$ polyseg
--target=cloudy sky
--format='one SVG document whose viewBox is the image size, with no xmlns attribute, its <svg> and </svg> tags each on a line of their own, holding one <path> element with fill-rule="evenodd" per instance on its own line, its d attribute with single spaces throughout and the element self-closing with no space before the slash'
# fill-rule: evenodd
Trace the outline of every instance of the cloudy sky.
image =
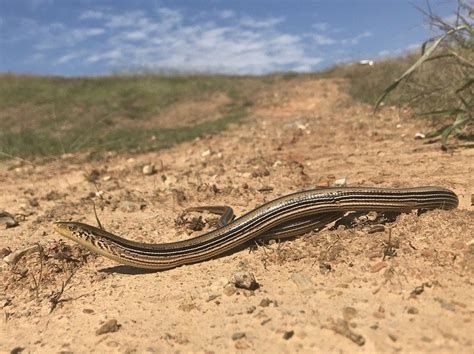
<svg viewBox="0 0 474 354">
<path fill-rule="evenodd" d="M 245 74 L 260 74 L 278 71 L 313 71 L 341 62 L 378 58 L 389 55 L 394 55 L 415 47 L 430 35 L 421 13 L 416 9 L 415 5 L 425 8 L 426 4 L 423 0 L 180 0 L 0 0 L 0 72 L 6 72 L 67 75 L 97 75 L 120 71 L 157 70 L 188 72 L 211 72 Z M 447 16 L 455 11 L 455 2 L 447 0 L 432 1 L 432 5 L 440 16 Z"/>
</svg>

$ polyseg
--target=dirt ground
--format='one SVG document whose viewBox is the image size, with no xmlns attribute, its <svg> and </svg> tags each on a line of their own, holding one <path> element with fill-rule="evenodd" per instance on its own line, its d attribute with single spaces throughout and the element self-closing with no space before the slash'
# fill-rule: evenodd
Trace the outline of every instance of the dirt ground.
<svg viewBox="0 0 474 354">
<path fill-rule="evenodd" d="M 408 113 L 387 107 L 373 117 L 370 107 L 351 101 L 333 80 L 313 80 L 305 79 L 261 95 L 249 119 L 219 134 L 202 138 L 167 150 L 138 155 L 111 154 L 101 161 L 89 161 L 82 155 L 66 155 L 51 162 L 36 164 L 12 160 L 0 163 L 0 208 L 15 216 L 20 225 L 6 229 L 0 224 L 0 248 L 3 254 L 39 243 L 44 251 L 23 256 L 14 267 L 0 260 L 0 352 L 92 352 L 186 352 L 209 353 L 232 352 L 332 352 L 347 353 L 370 352 L 473 352 L 474 291 L 474 209 L 472 202 L 474 187 L 474 149 L 466 143 L 453 143 L 449 152 L 441 151 L 439 144 L 414 139 L 426 123 L 411 119 Z M 122 266 L 90 253 L 52 231 L 53 220 L 74 220 L 96 225 L 93 203 L 102 224 L 107 230 L 142 242 L 166 242 L 195 236 L 212 227 L 213 215 L 203 214 L 204 231 L 191 231 L 190 226 L 201 214 L 183 214 L 188 206 L 229 204 L 238 215 L 278 196 L 311 187 L 332 185 L 344 179 L 348 186 L 396 187 L 434 185 L 453 189 L 461 198 L 458 210 L 402 214 L 395 221 L 372 220 L 380 215 L 361 216 L 355 226 L 327 228 L 290 241 L 256 245 L 221 258 L 161 272 L 145 272 Z M 238 271 L 252 272 L 260 286 L 255 290 L 236 290 L 227 284 Z M 142 167 L 154 163 L 158 173 L 145 176 Z"/>
</svg>

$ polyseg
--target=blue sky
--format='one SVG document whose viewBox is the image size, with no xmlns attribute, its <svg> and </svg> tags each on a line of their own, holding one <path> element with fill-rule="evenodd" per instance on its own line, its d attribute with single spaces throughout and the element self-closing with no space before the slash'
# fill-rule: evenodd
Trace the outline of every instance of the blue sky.
<svg viewBox="0 0 474 354">
<path fill-rule="evenodd" d="M 179 0 L 173 1 L 147 0 L 0 0 L 0 72 L 47 74 L 71 76 L 86 75 L 100 75 L 119 71 L 152 70 L 246 74 L 261 74 L 279 71 L 314 71 L 337 63 L 365 59 L 377 59 L 384 56 L 395 55 L 414 48 L 431 35 L 416 5 L 425 8 L 426 2 L 417 0 L 327 0 L 323 1 L 293 0 Z M 430 2 L 440 16 L 447 17 L 455 11 L 455 1 L 442 0 Z"/>
</svg>

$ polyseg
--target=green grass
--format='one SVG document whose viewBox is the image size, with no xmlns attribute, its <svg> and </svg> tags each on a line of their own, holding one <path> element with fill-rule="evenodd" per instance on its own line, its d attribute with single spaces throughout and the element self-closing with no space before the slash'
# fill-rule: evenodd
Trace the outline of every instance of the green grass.
<svg viewBox="0 0 474 354">
<path fill-rule="evenodd" d="M 374 105 L 386 87 L 388 86 L 405 71 L 412 64 L 416 61 L 416 55 L 413 54 L 394 58 L 389 58 L 376 62 L 374 66 L 361 65 L 357 63 L 353 64 L 343 64 L 334 66 L 320 73 L 320 77 L 325 78 L 342 78 L 347 80 L 343 84 L 343 89 L 348 93 L 356 100 L 372 105 Z M 400 95 L 398 96 L 391 96 L 387 103 L 392 104 L 396 104 L 400 102 Z"/>
<path fill-rule="evenodd" d="M 258 78 L 211 75 L 207 76 L 176 76 L 142 75 L 114 76 L 94 78 L 71 78 L 28 76 L 1 74 L 0 79 L 0 158 L 11 156 L 26 158 L 38 156 L 51 156 L 67 153 L 87 150 L 93 153 L 110 150 L 129 151 L 142 151 L 168 147 L 204 134 L 216 132 L 247 115 L 248 107 L 252 105 L 256 92 L 269 85 L 272 80 L 262 80 Z M 210 113 L 213 117 L 200 116 L 195 124 L 189 125 L 167 120 L 167 110 L 191 102 L 205 103 L 210 102 L 218 94 L 227 96 L 226 102 L 214 108 Z"/>
<path fill-rule="evenodd" d="M 321 74 L 331 77 L 340 77 L 348 79 L 347 91 L 354 98 L 373 105 L 376 110 L 382 103 L 386 104 L 409 107 L 415 116 L 431 119 L 431 131 L 427 136 L 441 138 L 442 148 L 446 149 L 449 136 L 472 140 L 474 136 L 474 8 L 468 1 L 458 0 L 455 22 L 449 21 L 433 13 L 428 5 L 428 10 L 420 9 L 432 28 L 436 30 L 436 34 L 423 43 L 419 53 L 415 53 L 402 58 L 395 58 L 378 62 L 374 67 L 366 67 L 355 64 L 336 67 Z"/>
</svg>

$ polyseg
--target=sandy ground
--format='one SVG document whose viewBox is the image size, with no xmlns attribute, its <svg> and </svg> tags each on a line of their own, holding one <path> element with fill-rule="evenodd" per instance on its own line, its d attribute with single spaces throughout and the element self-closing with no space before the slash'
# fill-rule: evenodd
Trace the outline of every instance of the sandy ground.
<svg viewBox="0 0 474 354">
<path fill-rule="evenodd" d="M 0 163 L 0 208 L 14 215 L 20 225 L 0 231 L 0 248 L 4 254 L 39 243 L 43 248 L 42 258 L 37 252 L 24 257 L 13 267 L 3 262 L 0 266 L 0 352 L 190 352 L 209 353 L 232 352 L 438 352 L 473 352 L 474 288 L 474 208 L 471 200 L 474 189 L 474 149 L 467 144 L 453 143 L 449 152 L 440 151 L 439 144 L 413 139 L 424 123 L 410 119 L 408 113 L 388 108 L 373 116 L 369 107 L 351 101 L 333 81 L 303 80 L 261 96 L 250 118 L 226 131 L 169 149 L 140 155 L 111 155 L 102 161 L 90 162 L 82 156 L 68 155 L 51 162 L 33 165 L 15 160 Z M 204 230 L 193 232 L 189 223 L 200 214 L 182 214 L 188 206 L 230 204 L 238 215 L 280 195 L 310 187 L 332 185 L 341 178 L 350 186 L 377 186 L 392 187 L 437 185 L 453 189 L 460 197 L 459 210 L 403 214 L 394 221 L 373 220 L 377 215 L 361 216 L 356 226 L 327 228 L 290 241 L 249 248 L 218 259 L 161 272 L 139 272 L 91 254 L 53 232 L 51 225 L 54 220 L 74 220 L 95 224 L 93 201 L 105 229 L 142 242 L 165 242 L 195 236 L 209 228 L 215 216 L 203 214 Z M 226 284 L 237 271 L 252 272 L 260 286 L 255 290 L 236 290 Z M 153 163 L 158 173 L 144 176 L 142 166 Z M 384 223 L 382 228 L 372 225 Z"/>
</svg>

